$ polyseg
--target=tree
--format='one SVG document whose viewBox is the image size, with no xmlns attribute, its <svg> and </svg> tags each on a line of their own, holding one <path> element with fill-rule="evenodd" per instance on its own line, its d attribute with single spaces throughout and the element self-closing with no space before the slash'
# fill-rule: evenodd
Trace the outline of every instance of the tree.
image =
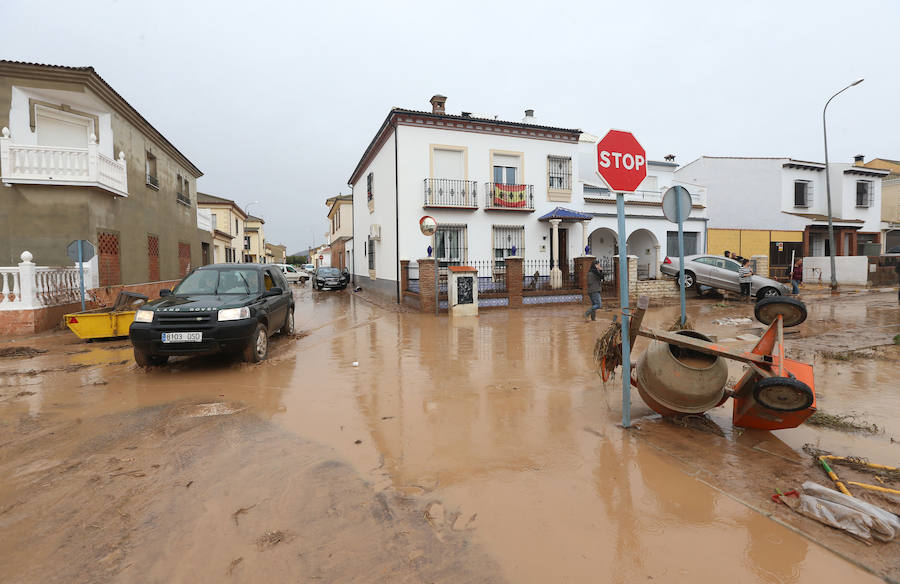
<svg viewBox="0 0 900 584">
<path fill-rule="evenodd" d="M 294 265 L 300 265 L 308 263 L 308 255 L 293 254 L 286 256 L 286 263 Z"/>
</svg>

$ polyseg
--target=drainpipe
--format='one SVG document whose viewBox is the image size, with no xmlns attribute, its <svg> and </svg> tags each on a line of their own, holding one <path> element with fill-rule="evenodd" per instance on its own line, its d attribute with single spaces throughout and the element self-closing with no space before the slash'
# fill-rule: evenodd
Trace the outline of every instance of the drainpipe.
<svg viewBox="0 0 900 584">
<path fill-rule="evenodd" d="M 397 295 L 397 303 L 401 304 L 400 274 L 399 253 L 399 185 L 398 162 L 398 127 L 395 119 L 393 123 L 394 128 L 395 156 L 395 242 L 396 246 L 395 268 L 397 271 L 396 285 Z"/>
</svg>

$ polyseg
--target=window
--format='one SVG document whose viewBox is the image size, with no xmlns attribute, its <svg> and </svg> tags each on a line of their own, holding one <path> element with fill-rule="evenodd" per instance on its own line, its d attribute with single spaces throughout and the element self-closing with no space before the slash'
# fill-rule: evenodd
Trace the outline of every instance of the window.
<svg viewBox="0 0 900 584">
<path fill-rule="evenodd" d="M 548 188 L 560 190 L 571 190 L 571 158 L 554 156 L 548 156 Z"/>
<path fill-rule="evenodd" d="M 867 208 L 872 206 L 873 185 L 872 181 L 857 181 L 856 186 L 856 207 L 865 207 Z"/>
<path fill-rule="evenodd" d="M 217 216 L 215 213 L 211 213 L 211 220 L 212 226 L 214 230 L 218 228 L 217 220 Z"/>
<path fill-rule="evenodd" d="M 715 260 L 715 266 L 718 268 L 725 269 L 734 272 L 738 272 L 741 266 L 736 262 L 727 259 L 717 258 Z"/>
<path fill-rule="evenodd" d="M 445 226 L 439 226 L 435 234 L 435 238 L 434 253 L 439 262 L 446 266 L 451 264 L 456 265 L 466 259 L 466 225 L 447 225 Z"/>
<path fill-rule="evenodd" d="M 495 267 L 501 267 L 505 266 L 505 258 L 512 255 L 524 256 L 524 226 L 499 226 L 495 225 L 493 228 L 493 248 Z"/>
<path fill-rule="evenodd" d="M 275 284 L 274 279 L 271 273 L 267 270 L 264 274 L 264 285 L 266 292 L 276 285 Z"/>
<path fill-rule="evenodd" d="M 368 269 L 374 271 L 375 269 L 375 241 L 370 237 L 368 240 L 367 245 L 368 251 L 367 255 L 368 259 Z"/>
<path fill-rule="evenodd" d="M 371 203 L 373 202 L 374 198 L 373 186 L 374 178 L 373 173 L 369 172 L 367 176 L 367 201 Z"/>
<path fill-rule="evenodd" d="M 493 162 L 493 182 L 500 184 L 518 184 L 519 176 L 518 176 L 520 164 L 520 156 L 505 154 L 494 154 L 492 158 Z"/>
<path fill-rule="evenodd" d="M 190 193 L 190 184 L 187 178 L 179 174 L 176 176 L 176 196 L 178 201 L 189 206 L 191 204 Z"/>
<path fill-rule="evenodd" d="M 694 262 L 706 265 L 714 266 L 716 263 L 716 259 L 711 257 L 703 257 L 693 260 Z"/>
<path fill-rule="evenodd" d="M 245 250 L 249 250 L 251 249 L 250 236 L 246 235 L 244 237 L 244 248 Z"/>
<path fill-rule="evenodd" d="M 233 235 L 237 235 L 239 232 L 240 231 L 239 226 L 239 220 L 237 219 L 235 219 L 235 230 Z"/>
<path fill-rule="evenodd" d="M 146 153 L 145 167 L 146 175 L 146 184 L 155 190 L 159 190 L 159 182 L 157 176 L 157 160 L 155 156 L 147 150 Z"/>
<path fill-rule="evenodd" d="M 689 232 L 685 231 L 683 234 L 684 244 L 684 256 L 697 254 L 698 241 L 699 237 L 697 232 Z M 678 243 L 678 231 L 667 231 L 667 249 L 666 253 L 668 256 L 675 257 L 679 256 Z"/>
<path fill-rule="evenodd" d="M 807 207 L 811 206 L 813 187 L 813 182 L 802 180 L 794 181 L 794 207 Z"/>
</svg>

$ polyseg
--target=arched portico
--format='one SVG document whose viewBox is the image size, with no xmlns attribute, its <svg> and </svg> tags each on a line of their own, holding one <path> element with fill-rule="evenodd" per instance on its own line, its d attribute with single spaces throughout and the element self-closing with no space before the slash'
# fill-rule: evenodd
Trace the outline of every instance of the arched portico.
<svg viewBox="0 0 900 584">
<path fill-rule="evenodd" d="M 632 255 L 637 256 L 638 277 L 655 279 L 657 275 L 659 263 L 659 253 L 660 247 L 657 239 L 653 233 L 646 229 L 637 229 L 628 237 L 626 245 L 628 255 Z"/>
<path fill-rule="evenodd" d="M 611 229 L 603 227 L 594 230 L 589 237 L 590 255 L 597 257 L 613 257 L 616 253 L 617 235 L 615 231 Z"/>
</svg>

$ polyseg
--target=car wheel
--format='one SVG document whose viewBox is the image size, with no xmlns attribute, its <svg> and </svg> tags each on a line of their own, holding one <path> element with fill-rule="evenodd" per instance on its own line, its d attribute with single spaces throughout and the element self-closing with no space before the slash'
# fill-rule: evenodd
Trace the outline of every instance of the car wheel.
<svg viewBox="0 0 900 584">
<path fill-rule="evenodd" d="M 695 274 L 687 269 L 684 273 L 685 289 L 689 289 L 694 287 L 696 283 Z"/>
<path fill-rule="evenodd" d="M 265 326 L 260 323 L 257 326 L 244 352 L 244 360 L 250 363 L 257 363 L 264 360 L 267 356 L 268 348 L 268 334 Z"/>
<path fill-rule="evenodd" d="M 292 307 L 288 312 L 285 323 L 280 330 L 281 335 L 289 336 L 293 335 L 295 331 L 294 318 L 294 311 Z"/>
<path fill-rule="evenodd" d="M 159 366 L 165 364 L 168 360 L 168 356 L 160 355 L 153 355 L 145 351 L 135 347 L 133 352 L 135 361 L 138 366 L 145 368 L 153 366 Z"/>
<path fill-rule="evenodd" d="M 771 297 L 776 296 L 780 296 L 781 294 L 776 288 L 772 287 L 764 287 L 757 292 L 757 298 L 759 299 Z"/>
</svg>

